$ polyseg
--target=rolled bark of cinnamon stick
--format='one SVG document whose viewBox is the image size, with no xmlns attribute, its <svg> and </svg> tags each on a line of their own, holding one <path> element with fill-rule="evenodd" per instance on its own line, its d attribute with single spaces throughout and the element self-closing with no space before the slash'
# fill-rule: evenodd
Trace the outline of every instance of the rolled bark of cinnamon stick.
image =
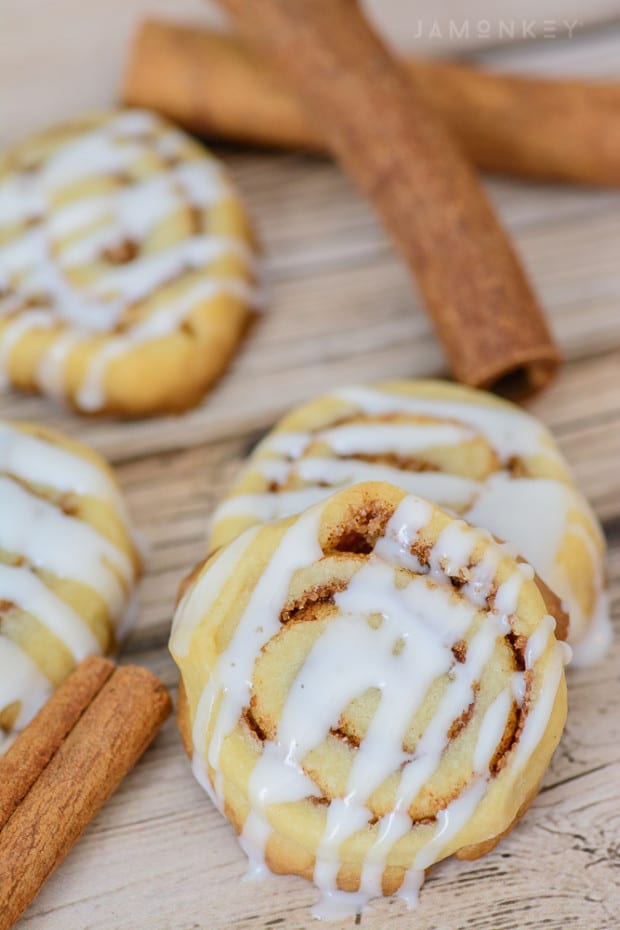
<svg viewBox="0 0 620 930">
<path fill-rule="evenodd" d="M 506 234 L 500 226 L 472 168 L 415 83 L 410 82 L 366 22 L 353 0 L 219 0 L 249 41 L 255 41 L 289 81 L 334 154 L 374 204 L 416 279 L 455 376 L 469 385 L 508 387 L 511 394 L 529 394 L 544 386 L 557 368 L 559 356 L 540 308 Z"/>
<path fill-rule="evenodd" d="M 114 663 L 102 657 L 90 656 L 62 683 L 53 696 L 41 709 L 0 760 L 0 830 L 15 810 L 86 709 L 114 671 Z"/>
<path fill-rule="evenodd" d="M 31 901 L 115 788 L 143 753 L 170 712 L 171 703 L 168 691 L 158 679 L 144 668 L 125 666 L 115 670 L 88 706 L 0 831 L 0 930 L 8 930 Z"/>
<path fill-rule="evenodd" d="M 620 83 L 579 80 L 555 80 L 507 75 L 449 61 L 404 59 L 400 65 L 452 131 L 466 155 L 482 170 L 528 178 L 610 186 L 620 186 Z M 310 120 L 298 98 L 264 58 L 236 37 L 159 20 L 147 20 L 141 25 L 134 42 L 121 93 L 124 103 L 156 109 L 196 133 L 252 144 L 321 151 L 327 148 L 317 125 Z"/>
</svg>

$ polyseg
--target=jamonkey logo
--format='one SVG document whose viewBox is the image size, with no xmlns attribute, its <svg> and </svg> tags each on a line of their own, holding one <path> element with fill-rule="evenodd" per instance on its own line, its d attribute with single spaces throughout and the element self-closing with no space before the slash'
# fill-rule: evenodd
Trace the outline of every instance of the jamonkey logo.
<svg viewBox="0 0 620 930">
<path fill-rule="evenodd" d="M 495 20 L 485 19 L 450 19 L 444 20 L 434 19 L 430 20 L 420 19 L 414 21 L 412 37 L 416 39 L 457 40 L 476 39 L 480 40 L 573 38 L 576 31 L 582 24 L 581 20 L 521 18 L 503 18 Z"/>
</svg>

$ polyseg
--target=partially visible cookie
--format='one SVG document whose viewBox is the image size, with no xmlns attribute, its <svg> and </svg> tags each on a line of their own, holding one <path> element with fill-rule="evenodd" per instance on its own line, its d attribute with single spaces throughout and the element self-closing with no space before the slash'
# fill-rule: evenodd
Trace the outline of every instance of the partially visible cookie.
<svg viewBox="0 0 620 930">
<path fill-rule="evenodd" d="M 490 394 L 447 382 L 419 380 L 346 388 L 318 398 L 289 413 L 256 448 L 227 499 L 215 511 L 210 538 L 211 549 L 226 543 L 251 525 L 294 514 L 340 488 L 365 480 L 389 481 L 437 503 L 514 546 L 565 605 L 570 617 L 569 641 L 581 663 L 598 658 L 608 646 L 610 635 L 604 586 L 604 538 L 594 514 L 577 488 L 555 441 L 544 425 L 521 409 Z"/>
<path fill-rule="evenodd" d="M 84 413 L 110 412 L 134 416 L 182 410 L 198 402 L 210 384 L 221 374 L 240 340 L 251 312 L 254 244 L 246 213 L 221 164 L 197 143 L 152 112 L 127 110 L 89 116 L 29 139 L 0 156 L 0 376 L 15 387 L 59 397 Z"/>
<path fill-rule="evenodd" d="M 112 654 L 131 614 L 132 593 L 141 565 L 132 537 L 124 503 L 113 475 L 106 463 L 90 449 L 45 427 L 0 420 L 0 751 L 7 735 L 24 728 L 49 695 L 87 654 Z"/>
</svg>

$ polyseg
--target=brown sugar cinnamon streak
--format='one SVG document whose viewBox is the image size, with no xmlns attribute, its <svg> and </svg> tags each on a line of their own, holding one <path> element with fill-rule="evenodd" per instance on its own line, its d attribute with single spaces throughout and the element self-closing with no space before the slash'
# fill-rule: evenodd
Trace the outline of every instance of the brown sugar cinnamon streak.
<svg viewBox="0 0 620 930">
<path fill-rule="evenodd" d="M 535 179 L 612 186 L 620 185 L 620 83 L 573 79 L 549 79 L 500 73 L 457 62 L 406 58 L 399 63 L 453 133 L 465 153 L 480 169 Z M 124 103 L 158 110 L 194 132 L 252 144 L 316 150 L 326 149 L 318 126 L 309 119 L 300 101 L 264 58 L 235 36 L 162 20 L 150 19 L 143 22 L 135 39 L 122 90 Z"/>
<path fill-rule="evenodd" d="M 512 393 L 527 394 L 544 387 L 560 360 L 541 309 L 508 238 L 499 223 L 473 169 L 439 118 L 433 112 L 416 82 L 411 82 L 368 26 L 356 3 L 349 0 L 230 0 L 219 0 L 220 5 L 230 12 L 241 33 L 258 44 L 289 81 L 334 154 L 373 203 L 417 281 L 456 378 L 475 386 L 505 385 Z"/>
<path fill-rule="evenodd" d="M 8 930 L 32 900 L 116 787 L 141 756 L 170 712 L 171 702 L 166 687 L 148 670 L 135 666 L 116 667 L 106 659 L 92 657 L 85 660 L 63 684 L 0 760 L 0 930 Z"/>
</svg>

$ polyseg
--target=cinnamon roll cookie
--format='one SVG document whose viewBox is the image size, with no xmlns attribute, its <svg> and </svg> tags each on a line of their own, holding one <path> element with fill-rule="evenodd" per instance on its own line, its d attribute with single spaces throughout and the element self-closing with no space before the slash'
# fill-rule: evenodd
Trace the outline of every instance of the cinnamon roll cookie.
<svg viewBox="0 0 620 930">
<path fill-rule="evenodd" d="M 7 736 L 25 726 L 59 683 L 88 654 L 112 654 L 126 623 L 134 586 L 140 566 L 120 492 L 108 465 L 90 449 L 45 427 L 0 421 L 0 751 Z"/>
<path fill-rule="evenodd" d="M 229 361 L 248 320 L 253 287 L 253 241 L 244 208 L 220 164 L 203 147 L 153 113 L 134 109 L 90 116 L 29 139 L 0 157 L 0 374 L 16 388 L 62 398 L 83 413 L 108 412 L 135 415 L 181 410 L 196 403 Z"/>
<path fill-rule="evenodd" d="M 569 640 L 580 663 L 597 660 L 609 645 L 610 633 L 604 584 L 605 541 L 597 520 L 574 481 L 550 433 L 540 422 L 521 409 L 490 394 L 445 382 L 427 380 L 398 382 L 339 390 L 306 404 L 286 416 L 257 447 L 228 497 L 215 512 L 210 537 L 212 549 L 224 544 L 250 525 L 295 513 L 330 494 L 336 488 L 365 480 L 386 480 L 429 499 L 512 544 L 563 602 L 570 616 Z"/>
<path fill-rule="evenodd" d="M 532 800 L 562 732 L 566 714 L 564 663 L 569 649 L 555 637 L 555 623 L 529 564 L 517 562 L 489 533 L 450 516 L 431 503 L 388 484 L 371 482 L 344 489 L 293 517 L 249 529 L 198 567 L 187 583 L 176 613 L 169 647 L 181 671 L 184 692 L 179 705 L 179 723 L 198 780 L 234 826 L 252 863 L 312 879 L 324 895 L 319 914 L 335 916 L 336 904 L 356 913 L 370 897 L 398 893 L 412 902 L 428 867 L 450 855 L 471 859 L 488 851 L 512 828 Z"/>
</svg>

